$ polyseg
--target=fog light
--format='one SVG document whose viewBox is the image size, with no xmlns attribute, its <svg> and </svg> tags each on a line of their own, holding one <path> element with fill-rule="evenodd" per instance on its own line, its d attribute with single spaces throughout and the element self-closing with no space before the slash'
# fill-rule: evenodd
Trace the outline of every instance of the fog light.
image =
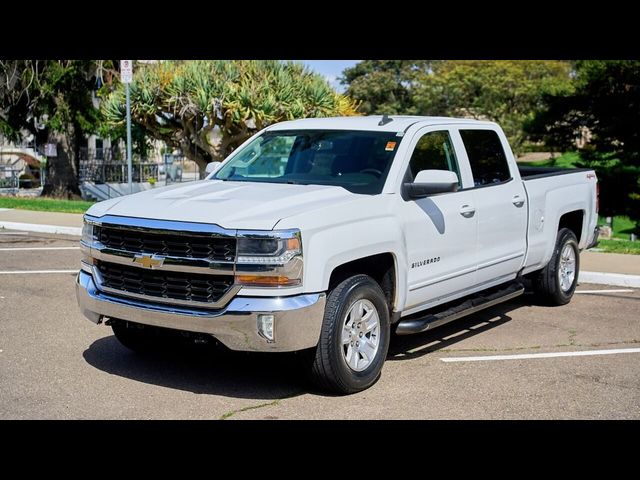
<svg viewBox="0 0 640 480">
<path fill-rule="evenodd" d="M 257 319 L 258 333 L 263 337 L 269 342 L 275 342 L 275 316 L 272 314 L 258 314 Z"/>
</svg>

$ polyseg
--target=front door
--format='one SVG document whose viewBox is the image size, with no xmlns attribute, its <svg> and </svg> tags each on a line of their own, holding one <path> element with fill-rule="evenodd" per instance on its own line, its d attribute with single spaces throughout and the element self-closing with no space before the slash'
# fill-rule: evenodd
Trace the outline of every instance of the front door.
<svg viewBox="0 0 640 480">
<path fill-rule="evenodd" d="M 475 284 L 477 220 L 472 189 L 441 194 L 419 199 L 412 199 L 403 194 L 401 209 L 404 223 L 408 261 L 408 291 L 404 313 L 411 313 L 471 287 Z M 430 131 L 426 128 L 416 133 L 410 149 L 411 155 L 403 182 L 411 182 L 419 171 L 428 169 L 449 170 L 457 173 L 460 189 L 470 186 L 470 171 L 459 165 L 454 145 L 459 147 L 460 139 L 448 130 Z"/>
</svg>

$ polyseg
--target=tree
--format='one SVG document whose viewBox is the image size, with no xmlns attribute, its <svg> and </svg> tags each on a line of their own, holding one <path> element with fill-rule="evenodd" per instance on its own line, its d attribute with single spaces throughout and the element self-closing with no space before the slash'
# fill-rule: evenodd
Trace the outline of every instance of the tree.
<svg viewBox="0 0 640 480">
<path fill-rule="evenodd" d="M 518 150 L 526 138 L 523 127 L 542 106 L 542 98 L 545 93 L 563 92 L 571 88 L 570 63 L 560 61 L 455 61 L 379 61 L 367 60 L 345 70 L 342 82 L 348 86 L 347 93 L 362 103 L 361 111 L 374 114 L 405 114 L 459 116 L 496 121 L 503 127 L 514 149 Z"/>
<path fill-rule="evenodd" d="M 421 84 L 415 95 L 415 101 L 419 111 L 431 115 L 460 116 L 494 121 L 500 124 L 508 138 L 513 149 L 518 152 L 526 138 L 524 126 L 543 106 L 542 97 L 548 93 L 564 92 L 571 89 L 570 63 L 561 61 L 445 61 L 435 64 L 433 70 L 422 78 Z"/>
<path fill-rule="evenodd" d="M 130 88 L 132 120 L 152 136 L 180 149 L 186 157 L 196 162 L 202 173 L 209 162 L 222 160 L 238 146 L 256 132 L 272 123 L 297 118 L 356 114 L 356 104 L 351 100 L 334 92 L 324 78 L 306 70 L 302 64 L 273 61 L 244 61 L 168 61 L 138 66 Z M 114 126 L 122 125 L 125 118 L 124 88 L 119 88 L 106 97 L 101 107 L 106 119 Z"/>
<path fill-rule="evenodd" d="M 365 114 L 400 114 L 405 115 L 418 114 L 418 108 L 415 101 L 415 90 L 420 84 L 420 79 L 426 75 L 433 62 L 421 60 L 366 60 L 344 70 L 341 83 L 348 86 L 346 94 L 360 102 L 359 111 Z"/>
<path fill-rule="evenodd" d="M 601 187 L 601 212 L 608 216 L 625 213 L 640 221 L 640 113 L 640 61 L 589 61 L 576 61 L 573 90 L 547 95 L 544 99 L 545 107 L 528 126 L 529 131 L 546 142 L 555 144 L 564 149 L 575 149 L 575 139 L 586 133 L 588 140 L 580 150 L 585 166 L 596 169 Z"/>
<path fill-rule="evenodd" d="M 80 146 L 87 134 L 94 132 L 99 122 L 99 112 L 93 104 L 92 91 L 96 89 L 96 76 L 105 67 L 105 63 L 88 60 L 2 60 L 0 64 L 0 128 L 4 136 L 17 141 L 26 132 L 33 134 L 38 145 L 52 143 L 56 145 L 57 156 L 48 158 L 43 195 L 68 198 L 80 195 L 78 184 L 78 156 Z"/>
</svg>

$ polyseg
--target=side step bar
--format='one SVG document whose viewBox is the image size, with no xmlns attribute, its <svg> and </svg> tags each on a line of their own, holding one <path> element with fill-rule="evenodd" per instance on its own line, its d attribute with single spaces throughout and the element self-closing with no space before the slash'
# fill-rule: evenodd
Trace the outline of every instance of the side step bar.
<svg viewBox="0 0 640 480">
<path fill-rule="evenodd" d="M 399 322 L 396 330 L 396 334 L 401 335 L 406 335 L 423 332 L 450 322 L 514 298 L 524 293 L 524 288 L 521 283 L 515 282 L 499 290 L 487 295 L 473 297 L 444 311 L 415 318 L 408 318 Z"/>
</svg>

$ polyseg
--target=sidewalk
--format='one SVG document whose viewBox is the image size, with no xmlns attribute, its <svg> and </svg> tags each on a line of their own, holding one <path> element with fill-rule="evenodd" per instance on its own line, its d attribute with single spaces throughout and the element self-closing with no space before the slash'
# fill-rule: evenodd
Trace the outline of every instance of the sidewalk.
<svg viewBox="0 0 640 480">
<path fill-rule="evenodd" d="M 625 287 L 631 287 L 640 288 L 640 255 L 633 255 L 585 251 L 580 254 L 580 266 L 579 281 L 585 283 L 591 283 Z"/>
<path fill-rule="evenodd" d="M 82 229 L 83 219 L 83 214 L 77 214 L 9 209 L 4 209 L 0 208 L 0 228 L 45 233 L 75 235 L 80 236 Z"/>
<path fill-rule="evenodd" d="M 631 255 L 585 251 L 580 255 L 580 272 L 579 281 L 585 283 L 591 283 L 640 288 L 640 255 Z M 32 211 L 0 208 L 0 228 L 44 233 L 63 234 L 81 236 L 83 214 Z"/>
<path fill-rule="evenodd" d="M 640 275 L 640 255 L 632 255 L 624 254 L 583 251 L 580 256 L 580 270 L 598 272 L 606 272 L 619 274 L 636 275 Z"/>
</svg>

